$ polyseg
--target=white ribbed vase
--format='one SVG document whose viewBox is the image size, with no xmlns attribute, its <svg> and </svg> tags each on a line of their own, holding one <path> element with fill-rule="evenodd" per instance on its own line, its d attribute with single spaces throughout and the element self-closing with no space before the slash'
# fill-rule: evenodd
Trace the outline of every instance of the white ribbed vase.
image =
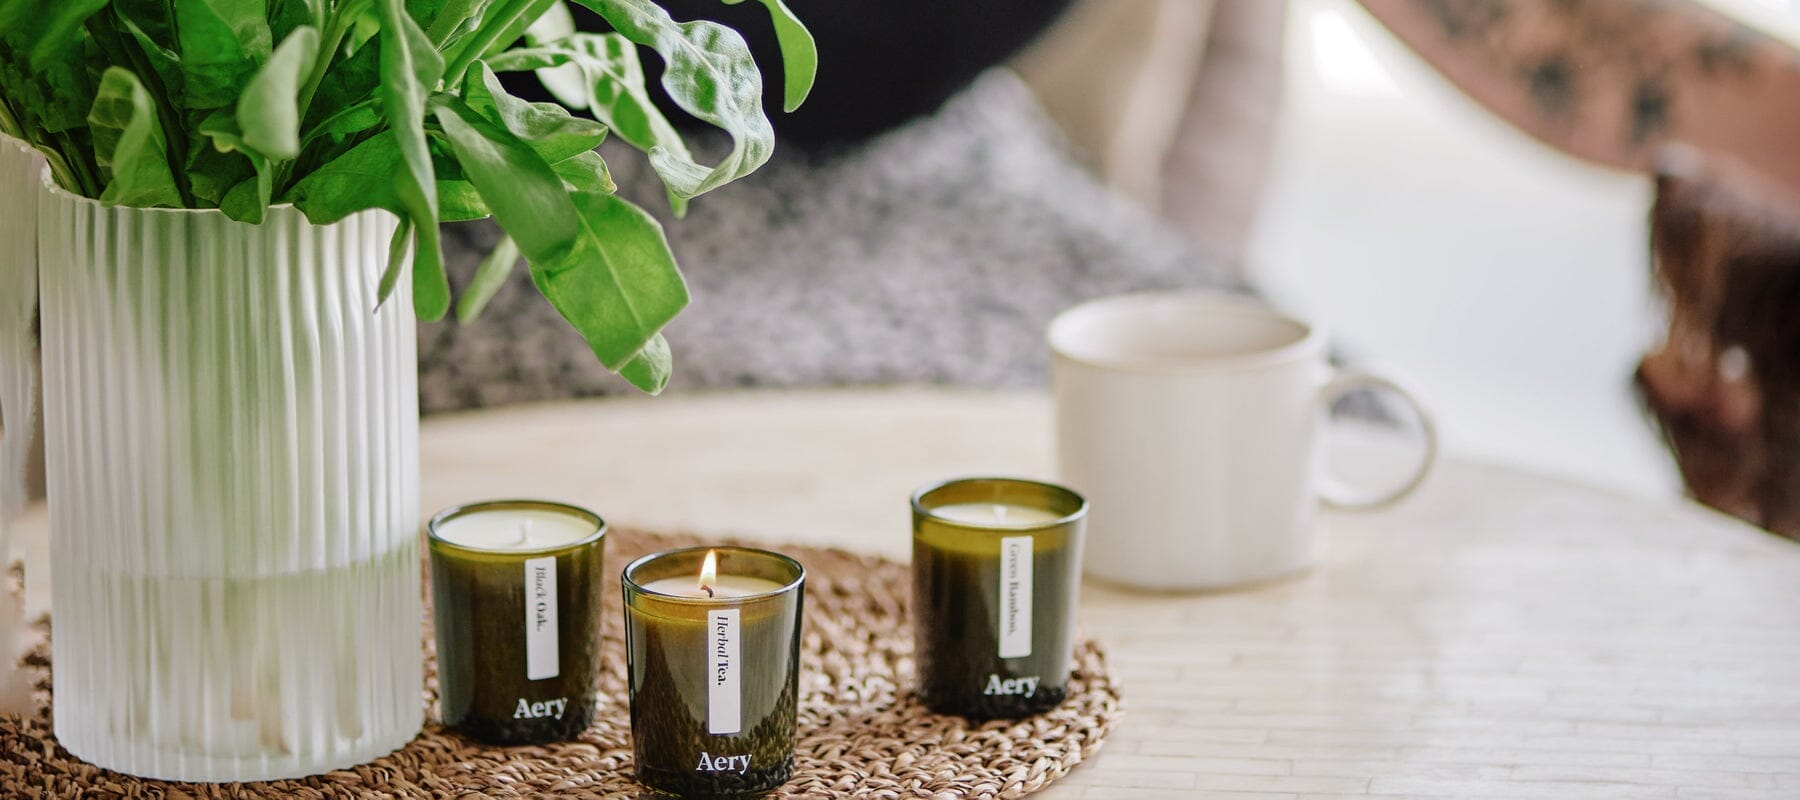
<svg viewBox="0 0 1800 800">
<path fill-rule="evenodd" d="M 0 133 L 0 425 L 6 429 L 0 432 L 0 565 L 11 564 L 11 522 L 24 505 L 24 468 L 35 423 L 35 371 L 33 355 L 32 323 L 36 305 L 36 187 L 45 165 L 26 143 Z M 0 658 L 14 652 L 8 637 L 0 633 Z M 0 676 L 12 667 L 10 661 L 0 668 Z M 8 622 L 0 619 L 0 631 L 6 631 Z M 0 609 L 6 609 L 8 601 L 0 598 Z"/>
<path fill-rule="evenodd" d="M 420 730 L 422 719 L 415 328 L 409 297 L 401 290 L 377 311 L 377 286 L 395 221 L 375 211 L 317 227 L 292 207 L 274 208 L 261 226 L 233 222 L 219 212 L 112 208 L 47 187 L 39 204 L 44 404 L 52 543 L 55 734 L 71 753 L 100 766 L 139 776 L 198 782 L 294 778 L 362 763 L 401 747 Z"/>
</svg>

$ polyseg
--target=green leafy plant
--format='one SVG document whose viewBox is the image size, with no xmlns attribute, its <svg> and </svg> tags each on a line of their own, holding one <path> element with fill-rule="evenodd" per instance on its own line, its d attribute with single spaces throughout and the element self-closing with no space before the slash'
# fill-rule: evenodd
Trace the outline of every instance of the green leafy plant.
<svg viewBox="0 0 1800 800">
<path fill-rule="evenodd" d="M 459 319 L 474 317 L 523 257 L 536 287 L 585 339 L 601 363 L 646 391 L 659 392 L 670 375 L 670 351 L 659 332 L 688 302 L 688 292 L 658 222 L 615 194 L 609 171 L 595 149 L 610 132 L 647 154 L 678 215 L 688 200 L 749 173 L 768 161 L 775 137 L 762 108 L 763 79 L 741 36 L 716 22 L 677 22 L 651 0 L 575 0 L 610 22 L 614 33 L 576 33 L 560 0 L 0 0 L 0 131 L 26 140 L 44 154 L 60 187 L 105 203 L 138 207 L 216 208 L 239 222 L 258 223 L 271 205 L 291 203 L 319 225 L 370 209 L 385 209 L 400 218 L 379 296 L 409 278 L 418 316 L 435 321 L 448 313 L 452 300 L 438 235 L 439 222 L 494 217 L 507 235 L 456 302 Z M 652 48 L 666 64 L 661 86 L 681 109 L 731 135 L 732 150 L 716 165 L 701 164 L 649 96 L 637 48 Z M 811 36 L 780 0 L 760 0 L 769 10 L 785 65 L 784 105 L 792 111 L 809 93 L 817 61 Z M 566 105 L 590 111 L 595 119 L 577 117 L 558 104 L 527 102 L 508 93 L 495 73 L 536 69 Z"/>
</svg>

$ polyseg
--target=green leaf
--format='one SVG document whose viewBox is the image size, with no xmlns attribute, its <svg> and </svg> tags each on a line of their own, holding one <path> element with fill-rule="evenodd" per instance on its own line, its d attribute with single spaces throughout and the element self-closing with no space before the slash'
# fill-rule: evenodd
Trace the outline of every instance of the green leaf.
<svg viewBox="0 0 1800 800">
<path fill-rule="evenodd" d="M 260 224 L 264 219 L 268 205 L 268 181 L 263 177 L 265 170 L 240 182 L 231 188 L 220 201 L 220 210 L 233 220 L 253 224 Z"/>
<path fill-rule="evenodd" d="M 402 206 L 414 221 L 414 244 L 412 268 L 415 314 L 423 321 L 437 321 L 444 317 L 450 306 L 450 289 L 443 263 L 439 227 L 435 218 L 436 193 L 434 187 L 430 192 L 422 191 L 409 177 L 397 174 L 393 178 L 396 193 Z M 430 217 L 430 222 L 422 223 L 416 221 Z"/>
<path fill-rule="evenodd" d="M 619 33 L 577 34 L 564 41 L 545 46 L 515 49 L 489 58 L 485 63 L 494 70 L 504 72 L 534 70 L 542 73 L 560 66 L 573 64 L 586 73 L 588 84 L 580 98 L 561 98 L 572 105 L 586 106 L 596 117 L 637 149 L 647 152 L 657 146 L 686 153 L 688 148 L 675 128 L 657 108 L 644 86 L 646 78 L 634 45 Z"/>
<path fill-rule="evenodd" d="M 105 8 L 107 0 L 59 0 L 53 4 L 39 0 L 0 0 L 0 96 L 5 98 L 27 132 L 61 133 L 82 127 L 95 97 L 95 80 L 88 67 L 87 40 L 82 27 L 88 18 Z M 26 138 L 41 142 L 43 138 L 29 134 Z M 64 152 L 64 157 L 75 158 L 81 154 Z"/>
<path fill-rule="evenodd" d="M 427 98 L 443 76 L 443 61 L 414 21 L 402 9 L 400 0 L 381 0 L 380 5 L 383 26 L 380 46 L 381 80 L 380 92 L 391 130 L 395 133 L 404 164 L 416 185 L 422 188 L 431 184 L 433 173 L 424 128 Z"/>
<path fill-rule="evenodd" d="M 220 151 L 215 139 L 201 131 L 202 135 L 190 136 L 184 168 L 189 178 L 189 188 L 194 202 L 200 207 L 215 207 L 221 204 L 228 191 L 254 175 L 254 166 L 244 153 Z M 230 114 L 220 111 L 214 113 L 230 118 Z"/>
<path fill-rule="evenodd" d="M 416 20 L 426 30 L 427 36 L 435 48 L 441 48 L 461 29 L 465 29 L 468 22 L 480 19 L 485 9 L 492 4 L 493 0 L 407 0 L 406 6 L 408 14 Z"/>
<path fill-rule="evenodd" d="M 554 163 L 598 147 L 607 134 L 606 126 L 598 122 L 573 116 L 563 107 L 553 103 L 535 103 L 524 101 L 509 94 L 491 69 L 479 62 L 465 80 L 462 97 L 469 107 L 490 121 L 501 125 L 530 146 L 548 162 Z"/>
<path fill-rule="evenodd" d="M 379 111 L 379 101 L 370 98 L 359 102 L 339 107 L 337 111 L 319 121 L 302 138 L 303 144 L 308 143 L 320 137 L 327 137 L 335 141 L 354 134 L 373 129 L 383 121 Z"/>
<path fill-rule="evenodd" d="M 575 155 L 551 166 L 571 192 L 581 192 L 614 193 L 617 188 L 610 176 L 609 169 L 598 152 L 589 151 Z"/>
<path fill-rule="evenodd" d="M 575 327 L 608 370 L 624 368 L 688 301 L 688 294 L 659 225 L 647 213 L 610 194 L 581 192 L 570 195 L 557 173 L 536 152 L 505 129 L 479 116 L 455 99 L 439 95 L 434 103 L 435 115 L 469 178 L 529 262 L 534 283 L 564 318 Z"/>
<path fill-rule="evenodd" d="M 669 347 L 663 336 L 659 332 L 645 346 L 618 374 L 639 389 L 651 395 L 659 395 L 666 386 L 672 374 L 672 359 Z"/>
<path fill-rule="evenodd" d="M 261 223 L 271 202 L 273 172 L 270 160 L 261 153 L 247 145 L 237 125 L 237 116 L 221 110 L 207 117 L 199 126 L 199 132 L 213 140 L 215 149 L 222 153 L 238 152 L 248 159 L 254 170 L 254 175 L 233 185 L 219 201 L 220 210 L 234 220 L 255 224 Z"/>
<path fill-rule="evenodd" d="M 561 0 L 524 0 L 521 12 L 497 33 L 483 51 L 473 54 L 478 58 L 501 52 L 520 41 L 530 27 L 548 12 L 551 7 L 561 4 Z"/>
<path fill-rule="evenodd" d="M 652 0 L 579 0 L 600 14 L 621 34 L 634 43 L 651 47 L 667 62 L 661 82 L 672 100 L 690 115 L 726 131 L 733 140 L 732 150 L 716 167 L 706 169 L 678 152 L 653 147 L 649 155 L 652 165 L 676 198 L 692 198 L 750 173 L 766 162 L 774 150 L 774 132 L 762 108 L 762 78 L 742 37 L 730 28 L 708 21 L 676 22 Z"/>
<path fill-rule="evenodd" d="M 510 276 L 521 256 L 518 246 L 510 236 L 503 236 L 494 249 L 480 263 L 470 284 L 458 300 L 456 315 L 459 322 L 467 323 L 477 317 Z"/>
<path fill-rule="evenodd" d="M 557 70 L 569 65 L 579 68 L 586 78 L 581 97 L 558 96 L 567 104 L 585 108 L 626 142 L 643 152 L 666 151 L 675 161 L 688 163 L 691 170 L 704 175 L 706 169 L 695 162 L 682 136 L 657 107 L 645 87 L 645 76 L 635 45 L 618 33 L 575 35 L 564 41 L 539 47 L 516 49 L 487 59 L 488 65 L 497 71 L 533 71 L 551 87 Z M 678 211 L 684 208 L 684 198 L 671 192 L 671 203 Z"/>
<path fill-rule="evenodd" d="M 472 184 L 462 180 L 449 180 L 441 178 L 437 182 L 437 189 L 439 208 L 439 218 L 441 222 L 453 222 L 486 219 L 493 214 Z"/>
<path fill-rule="evenodd" d="M 372 1 L 359 7 L 348 5 L 339 8 L 351 8 L 357 12 L 350 17 L 349 25 L 344 44 L 344 56 L 349 57 L 365 49 L 369 43 L 375 41 L 382 28 L 380 14 L 373 9 Z M 358 0 L 347 0 L 353 4 Z"/>
<path fill-rule="evenodd" d="M 309 25 L 318 30 L 327 24 L 331 8 L 323 3 L 318 3 L 319 8 L 315 9 L 315 0 L 268 0 L 269 8 L 267 14 L 272 36 L 275 41 L 283 41 L 300 27 Z M 150 2 L 162 2 L 162 0 L 146 0 Z M 315 11 L 321 12 L 315 17 Z"/>
<path fill-rule="evenodd" d="M 384 130 L 328 162 L 296 183 L 280 200 L 294 204 L 316 225 L 330 224 L 364 209 L 384 209 L 403 216 L 407 213 L 398 196 L 393 178 L 400 170 L 401 158 L 393 131 Z M 436 189 L 439 221 L 454 221 L 486 218 L 490 213 L 471 184 L 457 176 L 447 175 L 439 168 Z"/>
<path fill-rule="evenodd" d="M 399 149 L 394 131 L 384 130 L 319 167 L 287 190 L 281 200 L 295 204 L 316 226 L 334 223 L 356 212 L 371 208 L 382 208 L 402 215 L 404 211 L 392 187 L 394 176 L 401 170 Z"/>
<path fill-rule="evenodd" d="M 61 51 L 72 41 L 79 41 L 82 27 L 87 19 L 105 7 L 107 0 L 60 0 L 50 3 L 13 0 L 0 10 L 0 24 L 9 29 L 16 27 L 29 31 L 34 39 L 29 51 L 29 57 L 34 64 L 47 64 L 59 59 Z"/>
<path fill-rule="evenodd" d="M 175 12 L 178 50 L 185 80 L 183 101 L 187 108 L 202 110 L 229 107 L 235 102 L 257 69 L 270 55 L 273 43 L 264 0 L 169 0 Z"/>
<path fill-rule="evenodd" d="M 484 12 L 478 21 L 464 33 L 452 34 L 450 42 L 444 49 L 447 64 L 446 77 L 451 84 L 460 84 L 468 67 L 478 60 L 506 49 L 520 39 L 526 29 L 551 6 L 561 0 L 495 0 Z"/>
<path fill-rule="evenodd" d="M 175 30 L 174 9 L 164 0 L 113 0 L 111 8 L 119 24 L 141 50 L 143 56 L 159 77 L 169 105 L 179 108 L 184 107 L 185 77 L 179 53 L 175 49 L 178 44 Z M 107 38 L 104 34 L 105 25 L 89 26 L 90 34 L 97 45 L 103 46 Z M 109 63 L 122 64 L 130 61 L 129 53 L 109 53 L 105 58 Z"/>
<path fill-rule="evenodd" d="M 510 133 L 481 117 L 452 96 L 440 94 L 433 99 L 434 115 L 450 143 L 459 164 L 493 212 L 497 222 L 517 242 L 525 256 L 534 263 L 558 262 L 567 256 L 580 235 L 580 221 L 561 180 L 541 156 Z"/>
<path fill-rule="evenodd" d="M 319 45 L 318 31 L 311 27 L 299 27 L 277 47 L 270 58 L 249 82 L 237 103 L 237 119 L 245 146 L 270 159 L 289 160 L 296 158 L 300 151 L 298 95 L 301 83 L 312 68 Z"/>
<path fill-rule="evenodd" d="M 524 40 L 529 44 L 540 44 L 560 40 L 578 32 L 578 28 L 566 4 L 562 2 L 554 2 L 548 6 L 540 16 L 529 24 L 524 33 Z"/>
<path fill-rule="evenodd" d="M 95 154 L 99 165 L 111 171 L 111 177 L 99 199 L 105 204 L 141 207 L 181 207 L 182 199 L 168 160 L 167 145 L 152 98 L 135 75 L 119 67 L 110 67 L 103 74 L 88 121 L 94 137 Z"/>
<path fill-rule="evenodd" d="M 760 0 L 770 13 L 783 63 L 784 85 L 784 111 L 791 113 L 799 107 L 810 93 L 816 77 L 818 57 L 814 37 L 793 12 L 780 0 Z M 744 0 L 722 0 L 728 4 L 738 4 Z"/>
<path fill-rule="evenodd" d="M 384 269 L 378 285 L 377 308 L 385 303 L 397 287 L 399 278 L 405 268 L 407 249 L 412 240 L 412 221 L 402 216 L 398 225 L 390 240 L 387 265 Z"/>
<path fill-rule="evenodd" d="M 572 257 L 557 265 L 532 264 L 532 277 L 541 292 L 582 335 L 608 370 L 622 370 L 646 344 L 689 303 L 689 294 L 660 225 L 647 213 L 615 195 L 583 192 L 573 196 L 583 222 L 583 236 Z"/>
<path fill-rule="evenodd" d="M 380 93 L 391 131 L 395 134 L 403 169 L 392 176 L 395 195 L 414 227 L 415 247 L 412 262 L 415 310 L 422 320 L 439 320 L 449 309 L 449 294 L 438 231 L 437 186 L 424 127 L 427 96 L 443 78 L 444 61 L 399 0 L 380 0 L 379 9 L 383 26 L 380 37 L 381 82 Z"/>
<path fill-rule="evenodd" d="M 306 111 L 305 130 L 317 130 L 326 119 L 377 96 L 381 80 L 380 47 L 362 47 L 349 55 L 332 62 L 324 74 Z"/>
<path fill-rule="evenodd" d="M 566 63 L 560 66 L 538 70 L 536 77 L 552 96 L 566 106 L 574 108 L 584 108 L 589 104 L 591 80 L 585 76 L 581 68 L 571 63 Z M 580 32 L 566 3 L 559 2 L 554 4 L 527 29 L 523 41 L 525 46 L 539 46 L 560 42 Z M 493 54 L 490 59 L 502 54 Z"/>
</svg>

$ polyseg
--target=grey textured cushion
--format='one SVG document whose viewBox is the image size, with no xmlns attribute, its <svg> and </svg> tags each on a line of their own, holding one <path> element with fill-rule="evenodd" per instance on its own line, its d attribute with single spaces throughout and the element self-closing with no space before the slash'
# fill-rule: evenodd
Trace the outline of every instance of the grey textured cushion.
<svg viewBox="0 0 1800 800">
<path fill-rule="evenodd" d="M 672 391 L 717 387 L 903 383 L 1021 386 L 1042 382 L 1048 360 L 1040 336 L 1055 312 L 1088 298 L 1137 289 L 1226 284 L 1229 271 L 1205 258 L 1160 219 L 1105 189 L 1075 163 L 1025 87 L 1008 72 L 991 72 L 936 113 L 848 152 L 818 158 L 784 151 L 752 177 L 696 200 L 686 220 L 669 220 L 659 186 L 639 155 L 612 151 L 608 159 L 624 194 L 660 214 L 692 290 L 693 304 L 665 331 L 676 357 Z M 518 402 L 633 391 L 598 365 L 583 343 L 538 295 L 521 269 L 473 324 L 422 324 L 420 401 L 427 412 Z M 490 223 L 455 226 L 445 235 L 453 281 L 463 285 L 498 234 Z"/>
</svg>

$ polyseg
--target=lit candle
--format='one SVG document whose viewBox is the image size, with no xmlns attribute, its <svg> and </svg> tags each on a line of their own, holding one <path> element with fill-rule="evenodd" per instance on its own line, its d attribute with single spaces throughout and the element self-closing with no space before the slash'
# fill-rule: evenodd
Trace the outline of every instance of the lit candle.
<svg viewBox="0 0 1800 800">
<path fill-rule="evenodd" d="M 600 517 L 582 508 L 543 501 L 495 501 L 450 509 L 435 515 L 428 525 L 438 659 L 440 713 L 444 724 L 479 740 L 499 744 L 538 743 L 572 738 L 591 723 L 597 700 L 605 524 Z"/>
<path fill-rule="evenodd" d="M 1064 699 L 1071 662 L 1086 508 L 1086 500 L 1071 490 L 1050 484 L 1003 478 L 975 478 L 948 482 L 919 491 L 912 497 L 915 654 L 921 700 L 933 710 L 976 718 L 1020 717 L 1054 707 Z"/>
<path fill-rule="evenodd" d="M 652 581 L 642 586 L 646 591 L 675 597 L 721 599 L 735 598 L 764 593 L 780 589 L 782 585 L 772 580 L 742 575 L 719 575 L 717 565 L 717 549 L 708 549 L 698 576 L 674 576 Z"/>
<path fill-rule="evenodd" d="M 640 558 L 625 569 L 623 579 L 632 730 L 637 776 L 649 788 L 682 796 L 729 796 L 769 792 L 791 776 L 796 726 L 801 608 L 805 573 L 800 564 L 783 555 L 748 547 L 676 549 Z"/>
</svg>

